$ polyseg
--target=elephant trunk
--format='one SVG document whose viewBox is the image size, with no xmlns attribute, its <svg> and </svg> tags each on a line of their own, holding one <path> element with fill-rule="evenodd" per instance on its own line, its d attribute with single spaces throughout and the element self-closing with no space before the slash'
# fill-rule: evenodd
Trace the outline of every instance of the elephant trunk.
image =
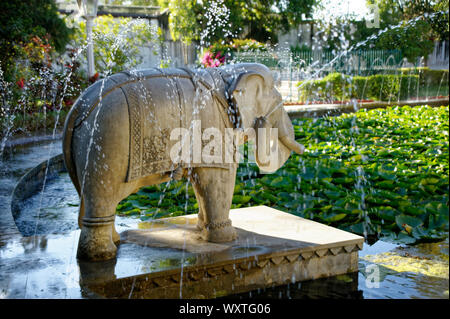
<svg viewBox="0 0 450 319">
<path fill-rule="evenodd" d="M 276 147 L 277 141 L 272 141 L 271 136 L 271 124 L 263 117 L 261 117 L 256 119 L 254 126 L 255 131 L 257 148 L 255 154 L 255 158 L 256 162 L 260 168 L 265 168 L 272 167 L 272 168 L 281 166 L 290 154 L 280 155 L 285 160 L 281 160 L 278 155 L 274 158 L 272 158 L 273 147 Z M 289 121 L 283 120 L 279 121 L 272 127 L 278 130 L 278 140 L 285 148 L 285 152 L 293 151 L 299 155 L 303 154 L 305 147 L 301 144 L 295 141 L 293 127 L 286 113 L 286 116 Z M 279 159 L 280 163 L 271 163 L 269 161 Z M 283 152 L 283 149 L 278 148 L 278 152 Z"/>
<path fill-rule="evenodd" d="M 256 142 L 257 148 L 255 154 L 255 160 L 259 167 L 263 167 L 268 165 L 270 160 L 269 156 L 266 152 L 270 152 L 270 136 L 267 136 L 270 131 L 270 127 L 269 123 L 262 116 L 261 118 L 257 118 L 254 126 L 256 135 Z M 259 144 L 263 142 L 265 144 Z"/>
<path fill-rule="evenodd" d="M 293 151 L 300 155 L 304 153 L 305 147 L 301 144 L 295 141 L 295 137 L 294 128 L 289 117 L 289 116 L 284 108 L 281 108 L 277 119 L 275 123 L 274 127 L 278 129 L 278 133 L 279 141 L 289 150 Z"/>
<path fill-rule="evenodd" d="M 300 155 L 304 153 L 305 147 L 301 144 L 295 141 L 295 139 L 291 138 L 292 137 L 285 135 L 287 136 L 280 137 L 279 140 L 289 149 Z"/>
</svg>

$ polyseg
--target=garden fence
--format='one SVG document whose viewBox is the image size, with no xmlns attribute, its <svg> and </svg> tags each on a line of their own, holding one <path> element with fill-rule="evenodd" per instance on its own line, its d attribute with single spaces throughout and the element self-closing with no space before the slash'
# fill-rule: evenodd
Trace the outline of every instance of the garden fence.
<svg viewBox="0 0 450 319">
<path fill-rule="evenodd" d="M 349 75 L 370 75 L 380 73 L 395 73 L 399 67 L 402 67 L 404 62 L 402 54 L 400 50 L 359 50 L 348 52 L 337 53 L 330 50 L 303 50 L 292 52 L 289 50 L 282 50 L 278 51 L 254 52 L 240 52 L 234 53 L 232 57 L 234 61 L 238 63 L 249 62 L 260 63 L 265 65 L 271 69 L 276 75 L 280 83 L 280 89 L 284 98 L 294 101 L 298 99 L 296 83 L 302 80 L 323 77 L 330 73 L 337 72 Z"/>
</svg>

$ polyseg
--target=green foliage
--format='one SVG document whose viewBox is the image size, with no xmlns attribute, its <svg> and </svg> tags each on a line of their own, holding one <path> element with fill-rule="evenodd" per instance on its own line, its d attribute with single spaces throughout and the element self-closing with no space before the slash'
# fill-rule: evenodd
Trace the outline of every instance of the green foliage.
<svg viewBox="0 0 450 319">
<path fill-rule="evenodd" d="M 426 67 L 419 67 L 415 68 L 402 68 L 398 69 L 399 73 L 406 75 L 411 74 L 415 74 L 419 75 L 420 79 L 420 85 L 439 85 L 443 82 L 445 83 L 442 85 L 448 85 L 449 71 L 448 69 L 437 70 Z"/>
<path fill-rule="evenodd" d="M 106 16 L 98 16 L 95 20 L 95 24 L 93 30 L 93 34 L 95 65 L 97 71 L 105 76 L 109 74 L 117 73 L 126 69 L 130 69 L 142 62 L 142 58 L 140 55 L 139 46 L 147 45 L 149 42 L 158 41 L 161 33 L 143 20 L 135 20 L 131 18 L 114 18 L 110 15 Z M 85 33 L 86 24 L 84 20 L 77 22 L 73 22 L 76 27 L 76 31 L 72 39 L 72 45 L 75 47 L 81 47 L 86 45 L 86 31 Z"/>
<path fill-rule="evenodd" d="M 193 40 L 198 40 L 199 38 L 200 29 L 197 18 L 201 7 L 195 0 L 170 0 L 167 5 L 170 11 L 169 20 L 169 24 L 171 35 L 174 40 L 180 40 L 189 45 Z"/>
<path fill-rule="evenodd" d="M 448 0 L 428 1 L 429 0 L 408 1 L 386 0 L 367 0 L 367 5 L 375 5 L 378 9 L 379 20 L 380 24 L 379 28 L 368 27 L 365 20 L 357 21 L 353 18 L 340 17 L 332 25 L 325 21 L 320 22 L 326 39 L 325 47 L 331 49 L 345 49 L 358 43 L 358 48 L 367 48 L 389 50 L 395 48 L 401 50 L 403 56 L 411 63 L 416 63 L 418 58 L 428 56 L 433 50 L 433 42 L 437 40 L 446 40 L 449 36 L 449 29 Z"/>
<path fill-rule="evenodd" d="M 355 76 L 353 77 L 339 73 L 331 73 L 322 79 L 316 80 L 302 81 L 298 83 L 299 89 L 299 97 L 300 101 L 304 102 L 308 100 L 339 101 L 353 99 L 368 99 L 381 101 L 402 100 L 408 98 L 413 93 L 417 92 L 417 86 L 420 85 L 418 74 L 378 74 L 366 77 L 362 76 Z"/>
<path fill-rule="evenodd" d="M 312 17 L 313 10 L 318 1 L 314 0 L 295 0 L 285 1 L 269 0 L 251 1 L 251 2 L 240 0 L 230 0 L 228 6 L 231 10 L 231 16 L 236 17 L 233 22 L 239 28 L 237 34 L 263 42 L 269 41 L 274 44 L 278 41 L 277 36 L 278 31 L 288 32 L 294 26 L 303 20 L 302 14 L 308 19 Z M 248 27 L 249 32 L 244 35 L 244 27 Z"/>
<path fill-rule="evenodd" d="M 368 0 L 368 4 L 375 4 L 379 7 L 380 21 L 380 28 L 383 29 L 389 26 L 400 24 L 398 28 L 391 29 L 381 35 L 375 44 L 377 48 L 389 49 L 394 46 L 400 49 L 408 60 L 413 63 L 419 57 L 425 57 L 433 51 L 433 40 L 443 40 L 448 39 L 449 30 L 448 23 L 448 0 L 428 1 L 429 0 L 407 1 L 383 0 Z M 379 30 L 373 29 L 374 34 Z"/>
<path fill-rule="evenodd" d="M 433 7 L 433 11 L 436 12 L 435 16 L 430 18 L 432 25 L 433 30 L 439 40 L 449 40 L 449 0 L 439 0 L 441 1 L 436 1 Z"/>
<path fill-rule="evenodd" d="M 14 69 L 15 61 L 23 57 L 20 49 L 24 43 L 28 43 L 34 36 L 42 39 L 46 38 L 50 46 L 58 51 L 64 50 L 69 38 L 71 31 L 66 25 L 63 19 L 59 16 L 55 5 L 54 0 L 30 0 L 26 1 L 14 0 L 2 1 L 0 13 L 0 65 L 3 70 L 5 79 L 9 81 L 14 80 Z"/>
<path fill-rule="evenodd" d="M 130 5 L 130 4 L 134 6 L 157 6 L 159 5 L 158 0 L 104 0 L 105 4 L 108 5 Z"/>
<path fill-rule="evenodd" d="M 288 31 L 293 26 L 298 24 L 302 19 L 302 13 L 309 19 L 317 0 L 293 0 L 289 1 L 263 0 L 252 1 L 250 2 L 242 0 L 209 0 L 200 1 L 190 0 L 184 1 L 178 0 L 159 0 L 160 7 L 170 9 L 169 23 L 172 36 L 175 40 L 181 40 L 186 43 L 200 40 L 202 33 L 206 30 L 211 31 L 207 34 L 203 33 L 205 44 L 210 44 L 222 41 L 228 42 L 233 36 L 249 38 L 264 42 L 269 41 L 275 43 L 277 40 L 277 32 L 280 30 Z M 212 10 L 217 16 L 219 12 L 214 9 L 221 6 L 225 6 L 229 11 L 227 24 L 221 25 L 215 21 L 213 27 L 211 19 L 206 13 Z"/>
<path fill-rule="evenodd" d="M 434 1 L 424 0 L 406 1 L 384 0 L 369 0 L 368 3 L 376 3 L 380 9 L 380 15 L 381 21 L 390 24 L 395 24 L 401 21 L 408 21 L 420 17 L 420 20 L 428 24 L 432 31 L 430 34 L 435 40 L 444 40 L 448 39 L 449 33 L 449 0 L 443 0 Z M 423 36 L 427 36 L 429 34 L 423 34 Z"/>
<path fill-rule="evenodd" d="M 227 47 L 233 52 L 241 52 L 256 51 L 263 52 L 267 51 L 268 47 L 266 44 L 257 41 L 253 39 L 233 39 L 231 43 Z"/>
<path fill-rule="evenodd" d="M 379 36 L 376 46 L 382 49 L 389 49 L 393 47 L 399 48 L 402 52 L 403 56 L 411 63 L 415 63 L 417 58 L 422 57 L 426 57 L 433 52 L 434 45 L 430 34 L 432 29 L 430 24 L 426 21 L 420 20 L 412 24 L 405 20 L 399 27 L 391 29 Z"/>
<path fill-rule="evenodd" d="M 55 127 L 60 131 L 63 127 L 65 118 L 68 112 L 68 110 L 63 109 L 59 112 L 51 111 L 45 113 L 41 111 L 40 112 L 26 113 L 19 113 L 15 114 L 10 123 L 8 123 L 8 118 L 4 117 L 0 117 L 0 127 L 5 127 L 10 125 L 11 132 L 14 133 L 35 132 L 45 133 L 52 132 Z M 4 137 L 5 130 L 0 130 L 0 138 Z"/>
<path fill-rule="evenodd" d="M 56 115 L 60 112 L 59 124 L 63 123 L 65 111 L 67 111 L 81 91 L 87 85 L 85 78 L 80 76 L 79 68 L 80 64 L 76 59 L 76 50 L 69 50 L 63 55 L 59 55 L 49 43 L 48 37 L 42 39 L 35 35 L 29 42 L 18 45 L 16 49 L 19 53 L 16 59 L 12 74 L 9 81 L 3 81 L 3 74 L 0 69 L 0 97 L 0 136 L 18 133 L 32 133 L 43 128 L 53 129 L 55 127 Z"/>
<path fill-rule="evenodd" d="M 267 205 L 306 218 L 312 219 L 342 229 L 362 234 L 382 236 L 388 240 L 412 243 L 419 241 L 433 241 L 447 236 L 449 211 L 449 147 L 448 128 L 449 112 L 448 107 L 433 108 L 423 106 L 419 107 L 397 107 L 367 111 L 361 110 L 356 113 L 333 117 L 297 120 L 293 121 L 296 139 L 308 149 L 302 156 L 293 154 L 281 169 L 271 175 L 259 175 L 257 165 L 248 163 L 240 164 L 237 175 L 232 208 Z M 117 213 L 121 215 L 137 215 L 143 220 L 199 212 L 192 187 L 181 180 L 163 184 L 144 187 L 117 205 Z"/>
</svg>

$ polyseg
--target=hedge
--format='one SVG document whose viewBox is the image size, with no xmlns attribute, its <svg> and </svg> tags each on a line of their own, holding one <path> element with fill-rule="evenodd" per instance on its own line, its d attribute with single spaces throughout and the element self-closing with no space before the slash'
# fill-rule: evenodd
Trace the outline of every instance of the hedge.
<svg viewBox="0 0 450 319">
<path fill-rule="evenodd" d="M 445 69 L 438 70 L 434 70 L 427 67 L 419 67 L 415 68 L 402 68 L 398 69 L 398 72 L 403 75 L 414 74 L 419 75 L 420 79 L 420 85 L 440 85 L 442 81 L 448 85 L 449 70 Z"/>
<path fill-rule="evenodd" d="M 419 75 L 413 74 L 400 74 L 396 75 L 390 74 L 380 74 L 369 76 L 355 76 L 353 77 L 339 73 L 331 73 L 322 79 L 306 81 L 300 81 L 298 84 L 300 101 L 304 102 L 308 100 L 334 101 L 354 99 L 389 100 L 407 99 L 410 92 L 416 92 L 419 84 Z"/>
</svg>

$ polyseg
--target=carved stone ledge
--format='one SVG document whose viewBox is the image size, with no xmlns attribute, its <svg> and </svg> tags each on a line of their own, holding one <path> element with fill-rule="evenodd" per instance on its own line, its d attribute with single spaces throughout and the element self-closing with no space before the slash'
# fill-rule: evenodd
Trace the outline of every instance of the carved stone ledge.
<svg viewBox="0 0 450 319">
<path fill-rule="evenodd" d="M 148 232 L 148 236 L 134 237 L 125 237 L 124 244 L 129 240 L 135 244 L 141 241 L 147 245 L 153 242 L 160 250 L 168 241 L 160 241 L 165 233 L 170 234 L 169 239 L 177 235 L 177 228 L 182 230 L 186 240 L 182 245 L 190 255 L 191 264 L 158 271 L 152 271 L 145 274 L 107 280 L 100 284 L 96 282 L 91 285 L 85 281 L 88 288 L 105 297 L 124 298 L 180 298 L 180 292 L 183 298 L 197 297 L 209 298 L 248 291 L 254 289 L 291 283 L 293 278 L 300 281 L 357 271 L 358 267 L 358 252 L 363 246 L 363 238 L 346 232 L 337 231 L 333 228 L 265 207 L 256 207 L 249 209 L 231 210 L 230 215 L 239 237 L 238 241 L 227 244 L 211 244 L 195 241 L 195 221 L 183 223 L 174 223 L 174 228 L 157 228 Z M 268 228 L 256 229 L 262 225 L 253 221 L 258 218 L 264 220 Z M 303 228 L 304 232 L 289 232 L 290 228 L 298 229 Z M 276 221 L 281 224 L 285 218 L 287 223 L 280 225 L 278 233 Z M 194 214 L 183 218 L 195 218 Z M 175 244 L 172 248 L 181 249 Z M 314 230 L 307 234 L 308 229 Z M 152 240 L 159 238 L 159 242 Z M 247 243 L 253 243 L 254 247 Z"/>
</svg>

